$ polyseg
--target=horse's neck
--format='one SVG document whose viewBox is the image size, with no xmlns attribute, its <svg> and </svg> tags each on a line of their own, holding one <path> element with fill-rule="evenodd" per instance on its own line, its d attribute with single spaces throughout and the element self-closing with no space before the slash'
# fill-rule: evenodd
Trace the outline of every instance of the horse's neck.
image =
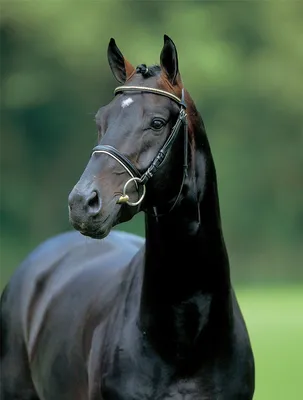
<svg viewBox="0 0 303 400">
<path fill-rule="evenodd" d="M 207 323 L 210 310 L 216 300 L 227 305 L 229 301 L 230 283 L 228 259 L 222 234 L 219 207 L 215 169 L 210 152 L 207 162 L 208 168 L 203 195 L 201 185 L 201 166 L 198 153 L 195 164 L 196 172 L 190 188 L 186 196 L 178 206 L 170 213 L 157 219 L 153 216 L 146 215 L 146 238 L 145 261 L 141 301 L 140 317 L 143 329 L 150 330 L 157 336 L 157 332 L 170 331 L 176 341 L 193 341 Z"/>
</svg>

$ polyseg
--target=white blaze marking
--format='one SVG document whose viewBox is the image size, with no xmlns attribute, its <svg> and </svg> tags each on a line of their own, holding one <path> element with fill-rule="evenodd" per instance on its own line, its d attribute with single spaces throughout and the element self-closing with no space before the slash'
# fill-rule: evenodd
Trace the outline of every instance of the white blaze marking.
<svg viewBox="0 0 303 400">
<path fill-rule="evenodd" d="M 128 98 L 124 100 L 123 100 L 121 104 L 122 108 L 128 107 L 128 106 L 134 102 L 133 99 L 129 98 Z"/>
</svg>

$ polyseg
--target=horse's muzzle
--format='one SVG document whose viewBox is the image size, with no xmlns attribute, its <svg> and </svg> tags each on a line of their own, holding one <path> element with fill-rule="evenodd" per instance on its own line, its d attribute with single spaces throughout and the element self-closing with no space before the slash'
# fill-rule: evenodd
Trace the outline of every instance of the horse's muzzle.
<svg viewBox="0 0 303 400">
<path fill-rule="evenodd" d="M 81 221 L 83 219 L 87 220 L 87 219 L 95 217 L 100 213 L 102 207 L 102 203 L 100 195 L 97 190 L 88 191 L 84 191 L 80 192 L 75 187 L 69 195 L 68 201 L 70 216 L 72 219 L 76 219 Z"/>
</svg>

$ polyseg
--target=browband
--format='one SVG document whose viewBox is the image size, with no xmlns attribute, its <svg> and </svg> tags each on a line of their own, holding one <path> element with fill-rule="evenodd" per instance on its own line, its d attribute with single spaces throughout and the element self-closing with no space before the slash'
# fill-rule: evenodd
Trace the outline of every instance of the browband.
<svg viewBox="0 0 303 400">
<path fill-rule="evenodd" d="M 181 99 L 169 92 L 159 89 L 149 87 L 135 86 L 120 86 L 115 89 L 114 93 L 115 95 L 119 93 L 127 91 L 138 92 L 145 92 L 152 93 L 164 96 L 169 98 L 176 102 L 177 104 L 182 106 L 186 109 L 186 105 L 184 99 Z"/>
</svg>

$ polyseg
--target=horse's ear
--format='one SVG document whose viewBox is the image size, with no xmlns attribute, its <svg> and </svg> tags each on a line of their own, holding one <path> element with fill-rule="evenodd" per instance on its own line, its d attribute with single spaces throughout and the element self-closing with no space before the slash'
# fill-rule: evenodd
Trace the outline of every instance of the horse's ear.
<svg viewBox="0 0 303 400">
<path fill-rule="evenodd" d="M 160 58 L 160 62 L 162 70 L 164 71 L 168 79 L 172 85 L 175 85 L 178 79 L 180 78 L 178 66 L 178 57 L 176 47 L 173 41 L 166 35 L 164 35 L 164 45 L 161 52 Z"/>
<path fill-rule="evenodd" d="M 116 44 L 114 39 L 111 37 L 108 47 L 107 55 L 109 64 L 113 74 L 119 83 L 123 83 L 134 73 L 135 69 L 123 56 Z"/>
</svg>

